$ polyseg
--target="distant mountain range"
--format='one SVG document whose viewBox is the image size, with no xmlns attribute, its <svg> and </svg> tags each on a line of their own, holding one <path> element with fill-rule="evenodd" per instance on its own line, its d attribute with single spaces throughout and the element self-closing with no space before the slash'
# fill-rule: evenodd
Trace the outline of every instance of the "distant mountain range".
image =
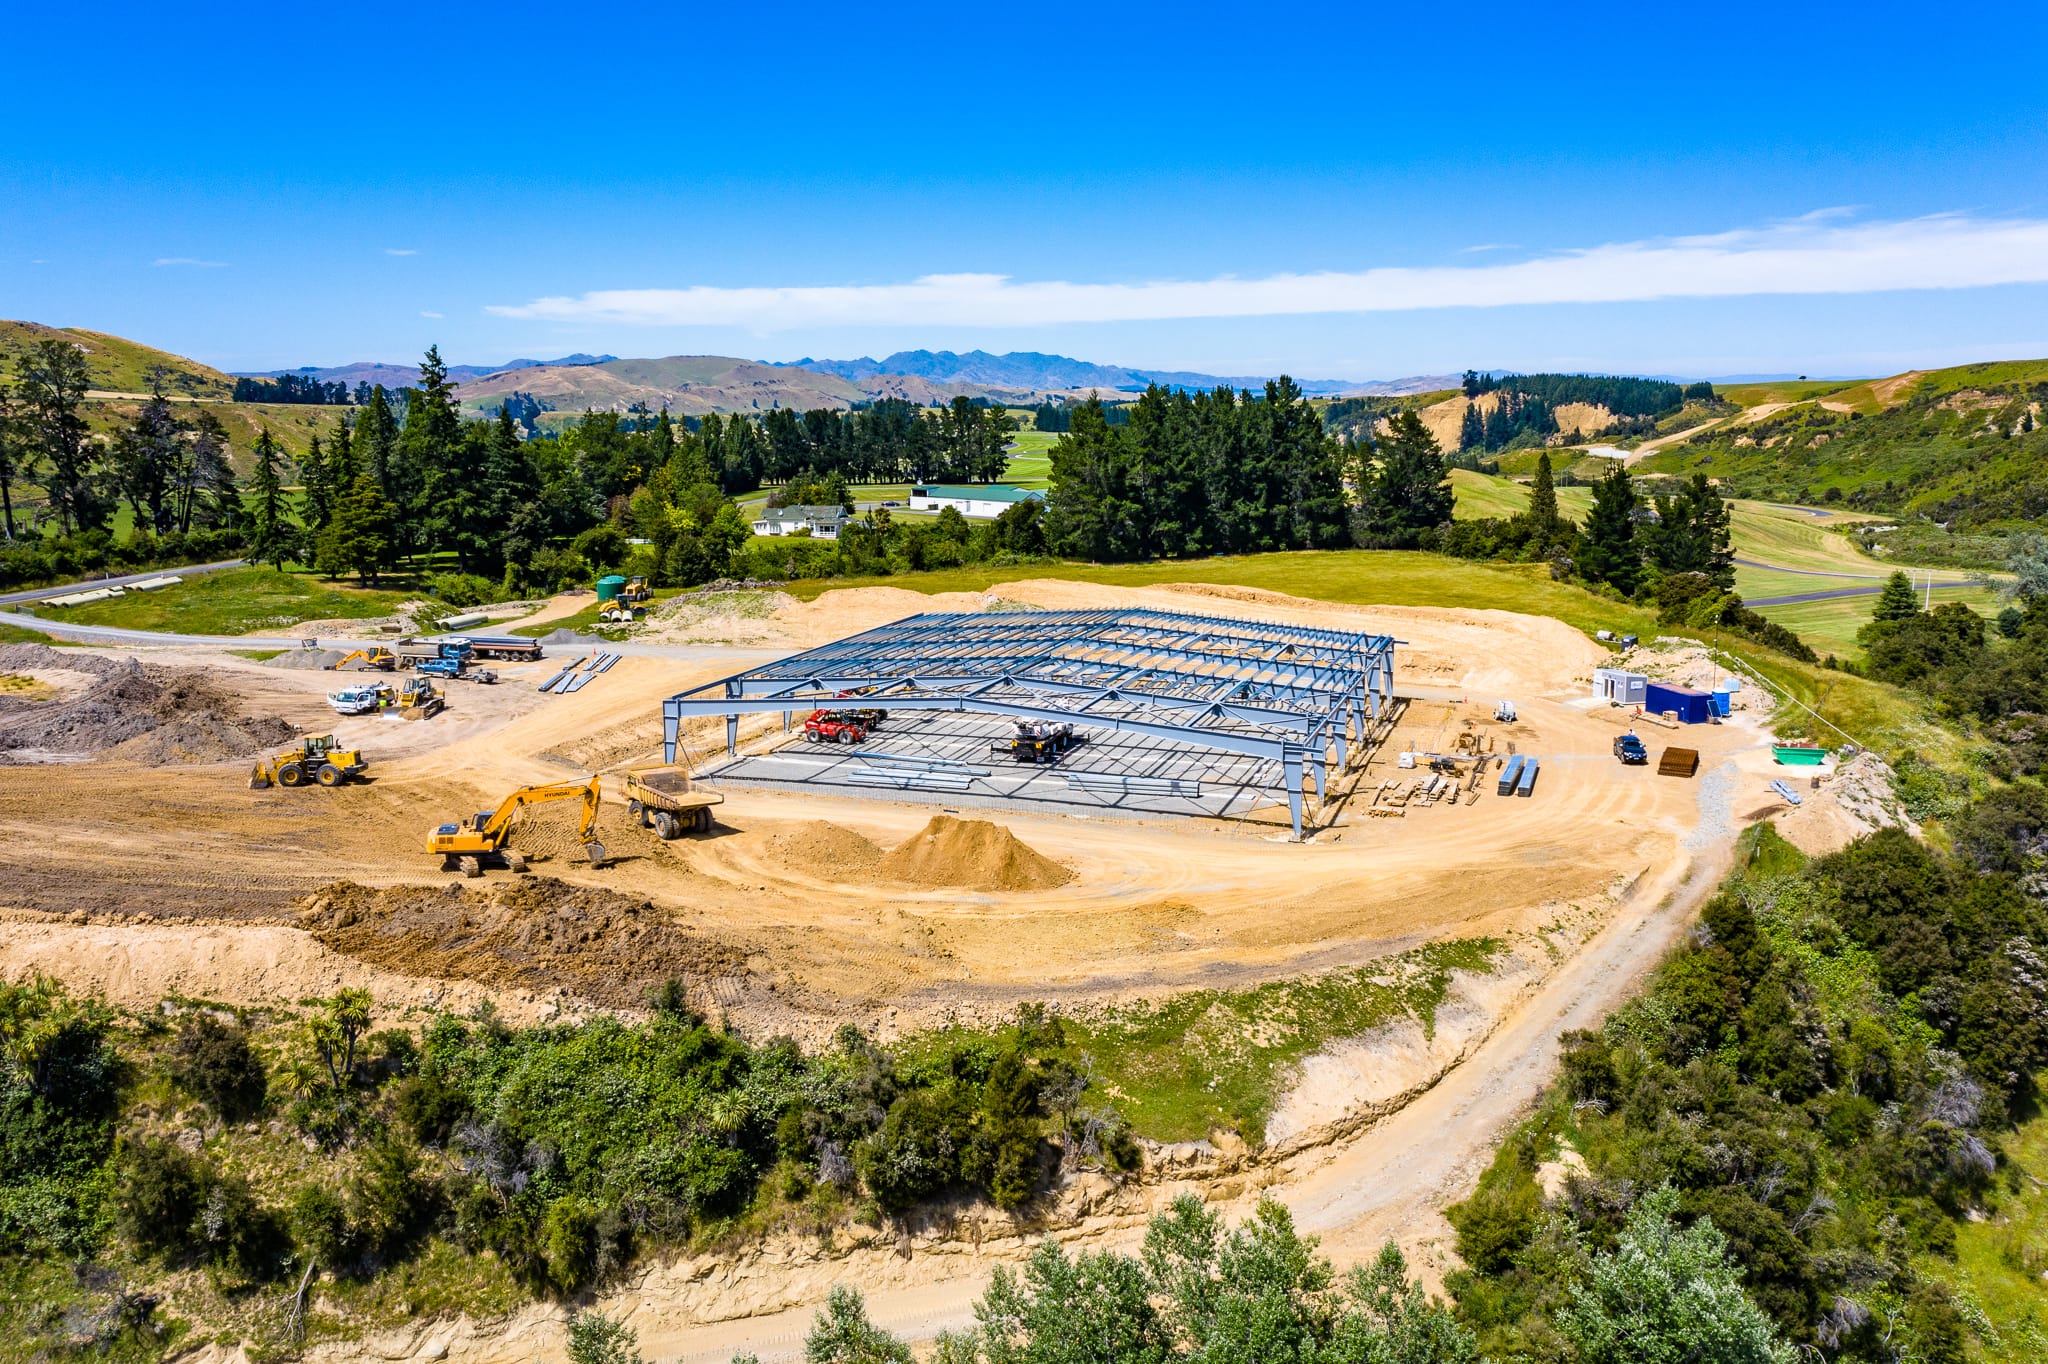
<svg viewBox="0 0 2048 1364">
<path fill-rule="evenodd" d="M 858 381 L 886 374 L 913 376 L 939 384 L 971 384 L 1028 391 L 1081 391 L 1136 392 L 1150 385 L 1196 389 L 1261 387 L 1269 376 L 1220 376 L 1196 372 L 1153 370 L 1089 362 L 1064 356 L 1037 352 L 1011 352 L 999 356 L 979 349 L 966 353 L 920 350 L 895 352 L 878 361 L 869 357 L 847 360 L 805 358 L 790 362 L 775 362 L 779 367 L 804 369 Z M 1331 394 L 1357 391 L 1361 386 L 1351 381 L 1296 379 L 1306 393 Z"/>
<path fill-rule="evenodd" d="M 323 382 L 344 382 L 351 387 L 360 382 L 384 386 L 389 390 L 418 383 L 418 366 L 376 362 L 357 362 L 350 364 L 328 367 L 304 366 L 292 369 L 235 372 L 236 377 L 274 378 L 287 374 L 312 377 Z M 500 373 L 537 368 L 591 366 L 615 360 L 614 356 L 578 353 L 551 360 L 515 359 L 496 366 L 451 365 L 446 368 L 451 379 L 464 382 Z"/>
</svg>

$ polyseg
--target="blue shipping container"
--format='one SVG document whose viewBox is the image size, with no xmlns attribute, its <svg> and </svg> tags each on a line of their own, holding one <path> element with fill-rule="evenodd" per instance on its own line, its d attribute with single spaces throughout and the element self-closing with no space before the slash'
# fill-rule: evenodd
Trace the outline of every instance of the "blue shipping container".
<svg viewBox="0 0 2048 1364">
<path fill-rule="evenodd" d="M 1686 723 L 1707 723 L 1712 713 L 1712 698 L 1707 693 L 1690 688 L 1652 682 L 1646 686 L 1642 709 L 1652 714 L 1674 713 L 1679 721 Z"/>
</svg>

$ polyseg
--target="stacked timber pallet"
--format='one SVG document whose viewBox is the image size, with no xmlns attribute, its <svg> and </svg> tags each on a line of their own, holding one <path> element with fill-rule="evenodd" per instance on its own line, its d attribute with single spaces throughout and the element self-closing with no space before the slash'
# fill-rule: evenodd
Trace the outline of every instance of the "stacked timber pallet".
<svg viewBox="0 0 2048 1364">
<path fill-rule="evenodd" d="M 1665 749 L 1659 759 L 1658 771 L 1659 775 L 1675 776 L 1689 778 L 1696 774 L 1701 759 L 1698 750 L 1673 746 Z"/>
</svg>

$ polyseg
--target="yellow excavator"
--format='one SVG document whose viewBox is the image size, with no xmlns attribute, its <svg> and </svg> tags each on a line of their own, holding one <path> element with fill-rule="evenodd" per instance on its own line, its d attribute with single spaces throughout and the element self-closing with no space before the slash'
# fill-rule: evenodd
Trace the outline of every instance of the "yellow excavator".
<svg viewBox="0 0 2048 1364">
<path fill-rule="evenodd" d="M 389 671 L 395 669 L 397 660 L 394 654 L 379 645 L 368 648 L 355 650 L 333 664 L 328 665 L 329 670 L 341 670 L 346 668 L 350 663 L 360 661 L 373 668 Z"/>
<path fill-rule="evenodd" d="M 312 782 L 329 789 L 361 774 L 368 766 L 360 751 L 341 748 L 332 735 L 303 737 L 296 746 L 258 760 L 249 781 L 250 789 L 267 789 L 273 786 L 297 787 Z"/>
<path fill-rule="evenodd" d="M 579 838 L 593 867 L 602 867 L 607 850 L 594 836 L 600 805 L 600 779 L 594 775 L 586 781 L 531 785 L 514 790 L 495 810 L 479 812 L 466 822 L 440 824 L 429 831 L 427 851 L 442 858 L 444 870 L 461 872 L 468 877 L 480 876 L 486 860 L 496 861 L 519 873 L 527 869 L 526 857 L 506 845 L 515 815 L 528 805 L 580 798 L 584 802 Z"/>
</svg>

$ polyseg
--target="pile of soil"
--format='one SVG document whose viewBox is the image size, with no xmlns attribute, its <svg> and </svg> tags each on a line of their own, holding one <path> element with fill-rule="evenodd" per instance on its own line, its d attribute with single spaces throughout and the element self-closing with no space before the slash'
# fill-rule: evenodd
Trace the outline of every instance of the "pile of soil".
<svg viewBox="0 0 2048 1364">
<path fill-rule="evenodd" d="M 982 820 L 964 820 L 942 814 L 933 818 L 925 829 L 882 857 L 877 869 L 882 877 L 918 885 L 990 891 L 1024 891 L 1054 888 L 1073 880 L 1073 871 L 1019 842 L 1007 827 Z"/>
<path fill-rule="evenodd" d="M 1918 838 L 1921 828 L 1899 801 L 1894 789 L 1895 771 L 1879 757 L 1868 752 L 1858 754 L 1822 778 L 1817 791 L 1794 769 L 1787 769 L 1786 780 L 1802 797 L 1802 805 L 1777 815 L 1779 833 L 1810 856 L 1823 856 L 1839 850 L 1856 839 L 1886 827 L 1899 827 Z"/>
<path fill-rule="evenodd" d="M 334 649 L 306 649 L 301 648 L 287 650 L 264 662 L 263 666 L 291 670 L 323 670 L 331 667 L 345 657 L 349 651 Z"/>
<path fill-rule="evenodd" d="M 0 762 L 67 760 L 102 754 L 149 765 L 222 761 L 249 755 L 289 740 L 297 730 L 277 716 L 254 717 L 239 713 L 241 707 L 199 670 L 145 667 L 137 661 L 63 652 L 38 644 L 0 646 L 0 671 L 62 670 L 98 678 L 92 686 L 66 700 L 51 702 L 12 701 L 0 695 Z"/>
<path fill-rule="evenodd" d="M 861 835 L 831 822 L 817 820 L 803 823 L 769 838 L 766 851 L 769 858 L 791 871 L 831 880 L 872 879 L 883 856 L 883 849 Z"/>
<path fill-rule="evenodd" d="M 528 807 L 517 814 L 510 832 L 510 846 L 532 862 L 552 861 L 588 864 L 579 832 L 583 806 L 577 801 L 563 801 Z M 620 804 L 601 805 L 593 836 L 605 845 L 609 864 L 663 855 L 664 843 L 651 831 L 640 827 Z"/>
<path fill-rule="evenodd" d="M 351 882 L 333 883 L 300 903 L 299 925 L 330 949 L 412 976 L 426 975 L 541 991 L 564 986 L 578 996 L 609 1007 L 642 1007 L 649 992 L 670 977 L 691 981 L 746 975 L 746 953 L 720 940 L 685 929 L 650 901 L 533 875 L 474 890 L 456 884 L 370 889 Z"/>
</svg>

